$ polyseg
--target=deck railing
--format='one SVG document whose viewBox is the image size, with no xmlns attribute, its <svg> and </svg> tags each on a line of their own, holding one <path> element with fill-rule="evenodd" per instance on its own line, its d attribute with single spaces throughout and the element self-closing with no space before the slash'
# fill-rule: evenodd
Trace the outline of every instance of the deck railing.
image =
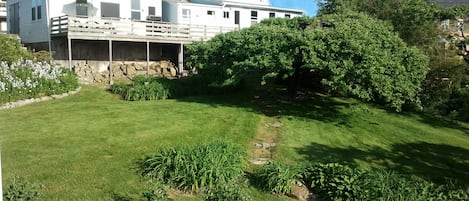
<svg viewBox="0 0 469 201">
<path fill-rule="evenodd" d="M 179 24 L 156 21 L 135 21 L 128 19 L 106 18 L 86 17 L 63 16 L 51 18 L 51 36 L 62 35 L 68 35 L 74 38 L 88 38 L 97 37 L 102 39 L 106 38 L 111 39 L 122 39 L 145 40 L 190 42 L 203 40 L 207 40 L 218 34 L 232 31 L 237 29 L 236 27 L 210 26 L 187 24 Z"/>
</svg>

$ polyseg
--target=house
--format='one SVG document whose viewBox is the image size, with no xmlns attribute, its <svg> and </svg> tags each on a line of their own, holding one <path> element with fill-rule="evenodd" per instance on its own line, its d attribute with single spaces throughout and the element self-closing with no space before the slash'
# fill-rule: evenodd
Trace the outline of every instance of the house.
<svg viewBox="0 0 469 201">
<path fill-rule="evenodd" d="M 273 7 L 268 0 L 163 0 L 163 20 L 169 22 L 185 24 L 207 25 L 214 26 L 230 26 L 240 28 L 244 28 L 260 22 L 264 19 L 272 17 L 281 17 L 292 18 L 298 16 L 304 15 L 304 11 L 292 9 Z"/>
<path fill-rule="evenodd" d="M 7 4 L 8 12 L 8 32 L 12 34 L 18 34 L 26 47 L 38 50 L 48 50 L 54 53 L 54 59 L 71 69 L 84 64 L 92 66 L 98 72 L 108 72 L 108 79 L 112 84 L 112 78 L 116 76 L 113 72 L 116 63 L 126 63 L 133 62 L 146 63 L 147 76 L 154 61 L 168 60 L 177 65 L 174 71 L 181 75 L 184 71 L 183 67 L 184 45 L 196 41 L 207 40 L 220 33 L 224 33 L 248 26 L 268 17 L 292 17 L 302 15 L 301 11 L 286 9 L 275 8 L 270 5 L 267 0 L 260 0 L 256 3 L 250 3 L 250 0 L 225 1 L 217 0 L 195 0 L 178 2 L 190 9 L 192 22 L 188 23 L 172 19 L 172 17 L 165 17 L 165 14 L 169 15 L 167 9 L 171 12 L 175 12 L 171 2 L 160 0 L 8 0 Z M 211 10 L 215 20 L 210 20 L 201 16 L 199 11 L 207 15 Z M 176 7 L 176 10 L 183 11 L 186 7 Z M 225 23 L 224 19 L 231 21 L 231 23 Z"/>
<path fill-rule="evenodd" d="M 0 33 L 6 33 L 7 31 L 7 17 L 6 0 L 0 0 Z"/>
</svg>

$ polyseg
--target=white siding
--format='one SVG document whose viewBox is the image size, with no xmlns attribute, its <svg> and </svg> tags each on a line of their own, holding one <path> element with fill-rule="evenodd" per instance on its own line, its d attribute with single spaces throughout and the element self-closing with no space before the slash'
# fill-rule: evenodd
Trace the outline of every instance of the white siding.
<svg viewBox="0 0 469 201">
<path fill-rule="evenodd" d="M 236 0 L 236 2 L 245 3 L 241 5 L 228 5 L 224 6 L 216 5 L 210 5 L 199 3 L 190 3 L 164 2 L 163 20 L 169 22 L 201 25 L 214 26 L 222 26 L 246 28 L 252 25 L 270 17 L 270 13 L 274 12 L 276 17 L 285 17 L 285 14 L 290 14 L 291 18 L 302 15 L 298 12 L 292 12 L 278 8 L 270 7 L 267 0 L 258 0 L 254 1 L 250 0 Z M 190 9 L 190 19 L 183 18 L 183 9 Z M 239 11 L 240 13 L 239 25 L 235 25 L 235 11 Z M 251 20 L 251 11 L 257 11 L 257 20 Z M 215 11 L 215 15 L 208 15 L 207 11 Z M 229 18 L 224 18 L 224 12 L 229 12 Z M 257 1 L 258 6 L 254 5 Z"/>
<path fill-rule="evenodd" d="M 88 16 L 97 17 L 101 17 L 101 2 L 110 3 L 115 3 L 120 5 L 120 18 L 131 18 L 131 0 L 88 0 Z M 50 17 L 56 17 L 64 15 L 76 15 L 76 11 L 75 2 L 77 0 L 50 0 L 51 3 L 50 8 L 51 13 Z M 162 17 L 162 0 L 141 0 L 140 7 L 141 5 L 141 20 L 145 20 L 148 15 L 148 7 L 151 6 L 155 7 L 155 16 Z"/>
</svg>

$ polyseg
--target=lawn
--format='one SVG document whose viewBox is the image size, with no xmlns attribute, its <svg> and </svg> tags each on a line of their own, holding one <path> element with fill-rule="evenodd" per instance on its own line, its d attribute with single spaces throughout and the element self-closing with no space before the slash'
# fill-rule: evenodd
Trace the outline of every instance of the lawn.
<svg viewBox="0 0 469 201">
<path fill-rule="evenodd" d="M 130 194 L 141 192 L 143 184 L 132 168 L 135 160 L 163 146 L 172 146 L 178 144 L 197 144 L 217 139 L 225 139 L 241 145 L 249 149 L 265 118 L 282 121 L 282 125 L 278 130 L 278 145 L 274 151 L 274 158 L 294 164 L 309 162 L 339 162 L 362 168 L 382 167 L 428 178 L 436 182 L 442 182 L 444 178 L 451 178 L 468 183 L 469 175 L 469 125 L 449 122 L 408 114 L 396 114 L 350 99 L 340 99 L 319 95 L 297 102 L 283 101 L 257 104 L 251 100 L 251 96 L 233 95 L 186 98 L 182 99 L 145 102 L 127 102 L 101 89 L 85 86 L 80 93 L 63 99 L 33 104 L 19 108 L 0 111 L 0 134 L 2 147 L 3 183 L 7 183 L 13 174 L 23 176 L 33 183 L 44 184 L 44 200 L 110 200 L 111 193 Z M 254 200 L 286 200 L 249 188 Z M 195 200 L 189 197 L 179 200 Z"/>
</svg>

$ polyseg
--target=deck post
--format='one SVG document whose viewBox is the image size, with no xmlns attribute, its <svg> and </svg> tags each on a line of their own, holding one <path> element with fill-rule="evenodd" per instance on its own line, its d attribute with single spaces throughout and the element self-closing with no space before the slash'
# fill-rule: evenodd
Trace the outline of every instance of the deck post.
<svg viewBox="0 0 469 201">
<path fill-rule="evenodd" d="M 71 48 L 72 42 L 70 37 L 67 37 L 68 43 L 68 49 L 69 65 L 69 69 L 72 70 L 72 46 Z"/>
<path fill-rule="evenodd" d="M 184 46 L 183 43 L 181 43 L 179 48 L 178 59 L 178 68 L 179 76 L 182 77 L 183 73 L 183 69 L 184 57 L 183 59 L 184 55 L 184 48 L 183 50 Z"/>
<path fill-rule="evenodd" d="M 113 82 L 113 75 L 112 60 L 112 40 L 109 40 L 109 84 L 111 84 L 112 86 Z"/>
<path fill-rule="evenodd" d="M 150 73 L 149 74 L 150 68 L 150 44 L 148 40 L 146 43 L 146 50 L 147 56 L 146 54 L 147 58 L 147 77 L 149 77 Z"/>
</svg>

